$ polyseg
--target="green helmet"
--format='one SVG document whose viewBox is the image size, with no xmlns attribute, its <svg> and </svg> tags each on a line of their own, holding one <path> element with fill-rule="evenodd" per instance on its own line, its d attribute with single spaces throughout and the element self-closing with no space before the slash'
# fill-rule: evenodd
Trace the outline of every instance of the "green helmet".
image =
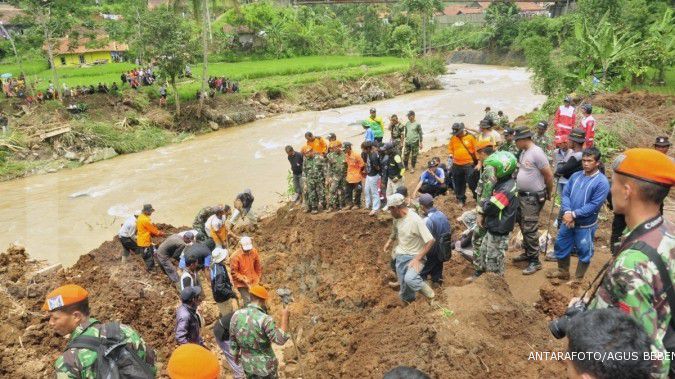
<svg viewBox="0 0 675 379">
<path fill-rule="evenodd" d="M 506 151 L 497 151 L 486 158 L 483 163 L 486 166 L 492 166 L 495 170 L 495 174 L 498 179 L 511 175 L 515 170 L 517 166 L 517 160 L 514 154 Z"/>
</svg>

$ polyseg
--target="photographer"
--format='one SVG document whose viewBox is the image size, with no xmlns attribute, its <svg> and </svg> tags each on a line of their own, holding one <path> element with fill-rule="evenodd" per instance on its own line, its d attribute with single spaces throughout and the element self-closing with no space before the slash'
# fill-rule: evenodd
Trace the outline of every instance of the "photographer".
<svg viewBox="0 0 675 379">
<path fill-rule="evenodd" d="M 568 349 L 571 359 L 566 361 L 568 377 L 573 378 L 615 379 L 619 378 L 646 379 L 650 378 L 652 366 L 652 362 L 647 358 L 650 351 L 650 339 L 637 322 L 629 316 L 615 309 L 600 309 L 581 313 L 571 319 L 568 334 Z M 605 359 L 601 357 L 613 357 Z"/>
<path fill-rule="evenodd" d="M 673 346 L 665 346 L 666 332 L 672 328 L 671 314 L 675 300 L 675 292 L 672 287 L 672 283 L 675 279 L 675 228 L 672 223 L 664 220 L 660 213 L 660 207 L 675 182 L 675 164 L 666 156 L 652 149 L 637 148 L 628 150 L 618 156 L 613 165 L 614 173 L 611 188 L 614 212 L 625 216 L 628 232 L 625 236 L 616 256 L 605 266 L 601 284 L 591 298 L 588 309 L 598 309 L 615 307 L 632 316 L 643 328 L 652 340 L 651 351 L 656 354 L 663 354 L 663 359 L 654 359 L 654 376 L 667 377 L 671 365 L 666 352 L 671 350 Z M 572 299 L 575 305 L 582 304 L 576 299 Z"/>
</svg>

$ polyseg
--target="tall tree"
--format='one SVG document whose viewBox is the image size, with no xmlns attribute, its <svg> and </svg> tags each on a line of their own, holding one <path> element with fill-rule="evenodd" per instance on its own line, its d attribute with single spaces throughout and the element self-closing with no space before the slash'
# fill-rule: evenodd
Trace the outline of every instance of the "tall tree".
<svg viewBox="0 0 675 379">
<path fill-rule="evenodd" d="M 405 9 L 409 12 L 418 14 L 421 19 L 422 29 L 422 53 L 426 54 L 428 47 L 429 28 L 428 26 L 431 19 L 435 12 L 441 11 L 443 8 L 443 4 L 441 0 L 403 0 L 402 2 Z"/>
<path fill-rule="evenodd" d="M 203 63 L 202 72 L 202 80 L 199 101 L 199 114 L 201 115 L 203 108 L 204 101 L 207 95 L 206 93 L 207 89 L 208 75 L 208 52 L 209 54 L 208 37 L 207 39 L 209 21 L 208 20 L 209 16 L 208 9 L 207 0 L 203 0 L 202 13 L 202 26 L 201 30 Z"/>
<path fill-rule="evenodd" d="M 148 50 L 152 57 L 156 59 L 160 73 L 167 78 L 173 90 L 177 115 L 180 115 L 180 102 L 176 84 L 176 79 L 193 59 L 198 48 L 198 44 L 195 38 L 196 33 L 189 22 L 182 18 L 176 18 L 174 12 L 165 8 L 159 8 L 149 14 L 144 32 L 147 34 Z"/>
</svg>

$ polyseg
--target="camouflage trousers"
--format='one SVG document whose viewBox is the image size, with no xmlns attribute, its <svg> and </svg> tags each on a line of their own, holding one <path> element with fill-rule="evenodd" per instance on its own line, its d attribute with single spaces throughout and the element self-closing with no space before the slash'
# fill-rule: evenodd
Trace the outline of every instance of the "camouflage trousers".
<svg viewBox="0 0 675 379">
<path fill-rule="evenodd" d="M 410 159 L 411 167 L 413 168 L 416 166 L 418 154 L 419 154 L 419 143 L 411 144 L 406 143 L 405 146 L 404 156 L 403 159 L 404 166 L 407 170 L 409 166 L 408 164 Z"/>
<path fill-rule="evenodd" d="M 305 203 L 308 208 L 313 210 L 318 208 L 320 204 L 325 204 L 325 188 L 324 181 L 322 177 L 310 177 L 305 177 L 304 185 L 304 189 L 303 194 Z"/>
<path fill-rule="evenodd" d="M 483 228 L 477 225 L 472 235 L 472 239 L 473 257 L 474 267 L 476 271 L 483 271 L 481 264 L 482 261 L 481 254 L 482 253 L 481 248 L 482 243 L 487 231 Z"/>
<path fill-rule="evenodd" d="M 481 272 L 492 272 L 503 276 L 505 271 L 505 255 L 508 245 L 510 234 L 503 236 L 491 234 L 490 232 L 486 232 L 481 244 L 479 255 L 475 261 Z"/>
<path fill-rule="evenodd" d="M 345 195 L 346 180 L 343 176 L 342 178 L 331 178 L 329 185 L 328 206 L 334 208 L 338 209 L 344 207 Z"/>
</svg>

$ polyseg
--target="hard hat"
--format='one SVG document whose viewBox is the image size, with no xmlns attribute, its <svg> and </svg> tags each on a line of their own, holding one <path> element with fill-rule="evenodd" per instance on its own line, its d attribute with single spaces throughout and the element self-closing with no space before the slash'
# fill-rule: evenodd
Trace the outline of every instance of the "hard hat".
<svg viewBox="0 0 675 379">
<path fill-rule="evenodd" d="M 484 166 L 492 166 L 495 170 L 495 174 L 498 179 L 511 175 L 515 170 L 517 166 L 517 160 L 515 156 L 511 153 L 506 151 L 499 151 L 492 154 L 485 159 L 483 163 Z"/>
<path fill-rule="evenodd" d="M 269 293 L 263 286 L 259 285 L 255 285 L 249 288 L 249 293 L 254 296 L 263 300 L 265 300 L 269 299 Z"/>
<path fill-rule="evenodd" d="M 181 345 L 174 350 L 167 364 L 167 373 L 171 379 L 215 379 L 219 377 L 220 371 L 220 364 L 215 354 L 200 345 L 188 343 Z"/>
</svg>

